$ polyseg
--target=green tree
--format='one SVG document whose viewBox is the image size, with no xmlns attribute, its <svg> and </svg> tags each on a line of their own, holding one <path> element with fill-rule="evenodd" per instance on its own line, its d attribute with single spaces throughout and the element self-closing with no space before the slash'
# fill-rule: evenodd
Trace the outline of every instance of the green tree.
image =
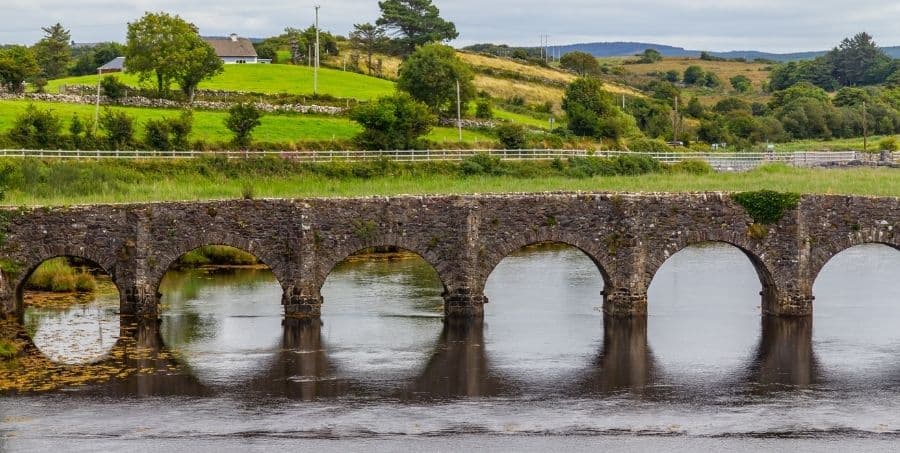
<svg viewBox="0 0 900 453">
<path fill-rule="evenodd" d="M 685 114 L 691 117 L 699 119 L 703 117 L 705 113 L 706 109 L 702 104 L 697 97 L 693 97 L 688 103 L 685 110 Z"/>
<path fill-rule="evenodd" d="M 668 71 L 664 74 L 664 79 L 669 82 L 672 83 L 676 83 L 680 81 L 681 80 L 681 76 L 679 72 L 678 71 L 673 69 Z"/>
<path fill-rule="evenodd" d="M 690 85 L 701 85 L 705 83 L 705 73 L 702 67 L 695 65 L 691 65 L 684 71 L 684 75 L 682 79 L 685 84 Z"/>
<path fill-rule="evenodd" d="M 886 66 L 890 64 L 890 59 L 877 45 L 871 35 L 864 32 L 858 34 L 851 38 L 844 39 L 840 45 L 832 50 L 826 57 L 833 67 L 833 75 L 842 86 L 850 86 L 877 83 L 882 81 L 887 74 L 877 74 L 877 70 L 884 70 Z"/>
<path fill-rule="evenodd" d="M 250 103 L 243 103 L 232 106 L 229 111 L 229 114 L 225 121 L 226 126 L 234 135 L 233 143 L 238 146 L 244 148 L 248 147 L 252 141 L 252 131 L 261 124 L 262 112 L 254 105 Z"/>
<path fill-rule="evenodd" d="M 443 42 L 456 39 L 459 35 L 454 24 L 441 18 L 439 9 L 429 0 L 384 0 L 378 2 L 382 15 L 375 24 L 383 27 L 393 35 L 398 54 L 404 56 L 412 54 L 417 47 L 427 44 Z"/>
<path fill-rule="evenodd" d="M 190 103 L 193 103 L 195 92 L 200 82 L 223 72 L 223 62 L 217 55 L 214 49 L 209 44 L 202 40 L 192 40 L 191 49 L 186 51 L 186 63 L 176 71 L 176 77 L 182 91 L 188 98 Z"/>
<path fill-rule="evenodd" d="M 373 63 L 373 56 L 378 53 L 386 51 L 389 40 L 385 32 L 384 28 L 370 23 L 355 24 L 354 29 L 349 36 L 352 47 L 361 52 L 366 56 L 367 71 L 371 75 L 375 69 Z"/>
<path fill-rule="evenodd" d="M 33 52 L 29 49 L 23 46 L 11 46 L 5 49 L 0 49 L 0 83 L 7 91 L 16 93 L 24 90 L 24 83 L 39 74 L 40 70 Z"/>
<path fill-rule="evenodd" d="M 601 138 L 619 139 L 635 132 L 637 128 L 634 119 L 620 111 L 612 94 L 602 89 L 602 83 L 595 79 L 581 78 L 571 83 L 567 88 L 562 107 L 567 113 L 569 129 L 577 135 Z"/>
<path fill-rule="evenodd" d="M 398 89 L 407 92 L 415 99 L 424 103 L 435 113 L 456 111 L 457 87 L 457 81 L 460 86 L 460 95 L 463 112 L 467 111 L 468 102 L 475 97 L 474 75 L 471 69 L 456 55 L 456 51 L 451 47 L 439 44 L 430 44 L 421 47 L 414 53 L 401 65 L 397 85 Z"/>
<path fill-rule="evenodd" d="M 126 71 L 138 74 L 142 82 L 155 78 L 158 93 L 161 97 L 167 95 L 172 82 L 178 79 L 188 72 L 185 68 L 197 69 L 196 63 L 190 60 L 197 57 L 197 49 L 203 49 L 206 43 L 199 37 L 197 27 L 176 16 L 165 13 L 146 13 L 140 20 L 128 24 L 127 39 L 125 54 L 127 61 Z"/>
<path fill-rule="evenodd" d="M 703 85 L 709 88 L 717 88 L 721 86 L 722 82 L 718 75 L 710 71 L 705 73 L 702 84 Z"/>
<path fill-rule="evenodd" d="M 649 64 L 657 62 L 662 61 L 663 55 L 658 51 L 654 49 L 647 49 L 641 54 L 637 55 L 639 58 L 638 63 L 645 64 Z"/>
<path fill-rule="evenodd" d="M 134 141 L 134 118 L 123 111 L 117 110 L 106 109 L 100 118 L 99 125 L 106 135 L 107 141 L 110 147 L 117 150 L 125 149 L 131 146 Z"/>
<path fill-rule="evenodd" d="M 44 37 L 36 44 L 34 49 L 36 58 L 41 70 L 42 76 L 48 79 L 53 79 L 62 77 L 67 75 L 68 71 L 68 67 L 72 59 L 70 46 L 71 36 L 70 32 L 64 28 L 61 24 L 58 23 L 49 27 L 43 27 Z"/>
<path fill-rule="evenodd" d="M 752 81 L 746 76 L 742 75 L 738 75 L 731 78 L 730 81 L 731 86 L 739 93 L 749 93 L 752 89 Z"/>
<path fill-rule="evenodd" d="M 373 102 L 361 105 L 353 110 L 350 115 L 351 119 L 359 123 L 365 130 L 356 137 L 357 144 L 364 149 L 373 150 L 398 150 L 415 149 L 421 145 L 421 137 L 429 133 L 435 121 L 427 106 L 406 93 L 397 93 L 393 95 L 380 98 Z"/>
<path fill-rule="evenodd" d="M 564 54 L 560 59 L 560 66 L 564 69 L 575 72 L 582 77 L 592 76 L 600 73 L 600 66 L 597 58 L 586 52 L 574 51 Z"/>
<path fill-rule="evenodd" d="M 527 130 L 522 125 L 510 123 L 505 123 L 495 128 L 494 132 L 505 149 L 524 149 L 527 145 Z"/>
</svg>

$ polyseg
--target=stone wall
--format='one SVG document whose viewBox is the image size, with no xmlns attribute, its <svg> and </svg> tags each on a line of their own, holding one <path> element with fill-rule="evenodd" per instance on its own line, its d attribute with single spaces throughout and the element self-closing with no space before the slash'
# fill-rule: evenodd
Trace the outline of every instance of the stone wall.
<svg viewBox="0 0 900 453">
<path fill-rule="evenodd" d="M 159 299 L 158 288 L 164 274 L 182 254 L 204 245 L 230 245 L 254 254 L 270 267 L 282 287 L 286 314 L 295 317 L 317 317 L 324 302 L 320 290 L 335 265 L 356 252 L 374 246 L 396 246 L 419 254 L 435 268 L 444 286 L 447 315 L 478 318 L 483 313 L 484 287 L 493 269 L 508 255 L 528 245 L 545 242 L 565 243 L 580 249 L 597 264 L 606 283 L 603 293 L 596 296 L 611 317 L 645 316 L 647 312 L 647 292 L 654 275 L 668 258 L 689 245 L 713 241 L 731 244 L 745 253 L 758 272 L 762 288 L 761 310 L 774 315 L 810 315 L 813 303 L 812 286 L 823 266 L 837 253 L 863 243 L 882 243 L 900 249 L 900 199 L 808 195 L 760 240 L 748 234 L 752 221 L 744 209 L 723 193 L 657 194 L 558 193 L 554 194 L 333 199 L 259 200 L 88 206 L 61 208 L 7 209 L 2 217 L 6 234 L 0 250 L 6 272 L 0 286 L 0 311 L 7 314 L 21 314 L 21 285 L 41 262 L 57 256 L 75 256 L 92 260 L 108 271 L 121 292 L 122 313 L 155 316 Z"/>
</svg>

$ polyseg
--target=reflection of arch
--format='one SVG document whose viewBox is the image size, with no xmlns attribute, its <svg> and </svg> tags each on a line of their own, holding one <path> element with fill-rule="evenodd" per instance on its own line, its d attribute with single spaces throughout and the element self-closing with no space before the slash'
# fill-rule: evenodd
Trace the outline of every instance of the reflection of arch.
<svg viewBox="0 0 900 453">
<path fill-rule="evenodd" d="M 647 338 L 647 317 L 620 319 L 607 316 L 604 319 L 604 331 L 603 348 L 589 370 L 585 371 L 575 382 L 575 387 L 568 390 L 578 396 L 588 393 L 606 394 L 627 391 L 638 394 L 644 394 L 650 390 L 658 372 Z"/>
<path fill-rule="evenodd" d="M 152 289 L 158 293 L 164 276 L 183 256 L 202 247 L 213 246 L 220 246 L 231 247 L 252 255 L 269 268 L 282 288 L 286 288 L 290 281 L 290 266 L 284 262 L 284 256 L 261 245 L 257 241 L 238 236 L 224 235 L 209 235 L 209 237 L 192 237 L 172 248 L 166 248 L 164 253 L 156 258 L 158 264 L 152 267 L 150 279 Z"/>
<path fill-rule="evenodd" d="M 436 272 L 446 293 L 449 284 L 453 281 L 451 277 L 457 264 L 453 260 L 443 259 L 432 247 L 418 243 L 412 239 L 401 236 L 394 237 L 384 237 L 372 240 L 355 240 L 334 249 L 320 260 L 320 265 L 316 270 L 314 285 L 320 292 L 327 279 L 339 264 L 351 257 L 369 249 L 378 248 L 395 248 L 418 255 Z"/>
<path fill-rule="evenodd" d="M 595 264 L 603 279 L 605 288 L 613 288 L 613 282 L 611 276 L 615 268 L 615 260 L 614 253 L 610 255 L 611 246 L 603 241 L 593 241 L 568 233 L 555 230 L 541 230 L 537 231 L 531 231 L 518 235 L 514 235 L 507 240 L 499 244 L 495 244 L 488 250 L 484 250 L 479 266 L 478 291 L 482 293 L 488 279 L 497 266 L 506 258 L 516 252 L 530 246 L 544 244 L 560 244 L 574 248 L 582 252 Z"/>
<path fill-rule="evenodd" d="M 871 233 L 859 233 L 847 236 L 837 241 L 829 242 L 820 246 L 814 246 L 811 251 L 810 256 L 810 285 L 813 285 L 821 272 L 828 263 L 837 256 L 844 252 L 856 247 L 864 245 L 882 245 L 900 251 L 900 242 L 895 237 L 891 239 L 895 242 L 890 242 L 883 238 L 883 232 Z"/>
<path fill-rule="evenodd" d="M 36 257 L 23 265 L 23 271 L 19 273 L 12 286 L 15 296 L 15 309 L 20 318 L 24 311 L 24 294 L 26 284 L 31 277 L 40 265 L 50 260 L 58 258 L 72 258 L 85 261 L 100 269 L 110 277 L 111 281 L 115 286 L 120 298 L 120 305 L 124 306 L 125 302 L 124 298 L 125 294 L 120 287 L 116 273 L 116 264 L 115 257 L 104 259 L 88 251 L 81 250 L 77 253 L 67 252 L 65 250 L 58 252 L 50 250 L 50 253 Z"/>
<path fill-rule="evenodd" d="M 772 311 L 777 304 L 779 289 L 772 271 L 774 267 L 763 259 L 764 255 L 753 252 L 754 245 L 747 235 L 732 233 L 718 233 L 714 232 L 700 233 L 693 235 L 687 235 L 667 244 L 662 250 L 653 252 L 648 256 L 645 270 L 648 287 L 656 275 L 665 263 L 677 254 L 689 247 L 707 244 L 726 244 L 739 250 L 747 257 L 755 270 L 761 284 L 762 307 L 764 312 Z"/>
</svg>

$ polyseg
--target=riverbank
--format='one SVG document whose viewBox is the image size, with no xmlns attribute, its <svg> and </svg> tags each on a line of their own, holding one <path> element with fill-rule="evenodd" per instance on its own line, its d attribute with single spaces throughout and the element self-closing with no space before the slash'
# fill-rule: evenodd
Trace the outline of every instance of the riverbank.
<svg viewBox="0 0 900 453">
<path fill-rule="evenodd" d="M 662 166 L 648 169 L 637 165 L 612 164 L 607 160 L 590 158 L 567 161 L 523 162 L 502 162 L 493 160 L 402 164 L 390 161 L 355 163 L 306 164 L 273 158 L 244 160 L 204 159 L 177 161 L 122 161 L 0 160 L 0 183 L 6 187 L 4 204 L 15 206 L 59 206 L 79 204 L 255 198 L 341 197 L 412 194 L 428 195 L 559 191 L 695 192 L 704 191 L 750 191 L 766 189 L 802 193 L 886 196 L 900 196 L 900 171 L 888 168 L 798 169 L 780 165 L 772 165 L 741 173 L 713 173 L 700 168 L 673 168 Z"/>
</svg>

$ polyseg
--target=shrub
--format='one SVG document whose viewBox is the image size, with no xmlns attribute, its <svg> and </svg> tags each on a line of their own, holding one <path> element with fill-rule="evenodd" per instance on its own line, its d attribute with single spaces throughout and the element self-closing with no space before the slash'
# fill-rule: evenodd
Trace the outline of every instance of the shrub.
<svg viewBox="0 0 900 453">
<path fill-rule="evenodd" d="M 128 86 L 120 81 L 116 76 L 110 75 L 109 76 L 103 77 L 100 83 L 104 95 L 115 102 L 117 102 L 125 97 L 127 93 Z"/>
<path fill-rule="evenodd" d="M 232 266 L 237 266 L 254 265 L 259 264 L 259 260 L 253 255 L 236 248 L 228 246 L 220 246 L 206 246 L 192 251 L 184 255 L 179 259 L 178 264 L 182 266 L 194 267 L 211 265 Z"/>
<path fill-rule="evenodd" d="M 398 93 L 391 96 L 383 97 L 373 102 L 359 106 L 351 112 L 350 117 L 364 127 L 364 131 L 356 137 L 356 141 L 360 147 L 370 150 L 400 150 L 413 149 L 421 145 L 421 137 L 429 132 L 435 120 L 426 105 L 413 99 L 408 93 Z"/>
<path fill-rule="evenodd" d="M 16 343 L 10 340 L 2 339 L 0 342 L 0 358 L 7 360 L 12 359 L 18 355 L 20 351 L 20 346 Z"/>
<path fill-rule="evenodd" d="M 737 203 L 745 208 L 755 223 L 766 225 L 776 224 L 780 222 L 786 212 L 794 209 L 798 206 L 800 198 L 800 194 L 790 193 L 782 193 L 766 190 L 761 191 L 737 193 L 732 195 L 732 199 Z"/>
<path fill-rule="evenodd" d="M 491 102 L 488 100 L 482 100 L 477 103 L 476 108 L 476 112 L 475 114 L 476 118 L 481 119 L 488 120 L 493 119 L 493 111 Z"/>
<path fill-rule="evenodd" d="M 621 155 L 614 159 L 616 167 L 616 174 L 620 175 L 633 176 L 645 174 L 659 171 L 662 167 L 658 160 L 646 155 Z"/>
<path fill-rule="evenodd" d="M 155 150 L 165 151 L 171 149 L 171 143 L 169 137 L 169 130 L 168 123 L 164 120 L 148 120 L 145 125 L 145 136 L 144 140 L 145 144 Z"/>
<path fill-rule="evenodd" d="M 487 154 L 478 154 L 464 159 L 460 167 L 462 174 L 467 176 L 478 175 L 501 175 L 505 173 L 505 167 L 503 162 L 498 156 L 494 156 Z"/>
<path fill-rule="evenodd" d="M 225 121 L 226 126 L 234 135 L 233 143 L 240 147 L 248 147 L 252 139 L 252 131 L 261 124 L 260 118 L 262 117 L 262 112 L 254 105 L 250 103 L 240 103 L 231 107 L 229 114 Z"/>
<path fill-rule="evenodd" d="M 670 166 L 670 168 L 673 172 L 680 173 L 694 174 L 695 175 L 709 174 L 714 172 L 713 167 L 705 161 L 698 159 L 687 159 Z"/>
<path fill-rule="evenodd" d="M 896 151 L 900 150 L 900 146 L 896 137 L 889 137 L 880 141 L 879 145 L 879 149 L 883 151 Z"/>
<path fill-rule="evenodd" d="M 501 144 L 507 149 L 522 149 L 526 147 L 527 143 L 527 130 L 521 125 L 517 124 L 507 123 L 508 124 L 503 124 L 495 128 L 495 132 Z"/>
<path fill-rule="evenodd" d="M 61 141 L 62 124 L 59 118 L 50 110 L 39 109 L 33 105 L 29 105 L 25 111 L 17 117 L 12 128 L 8 133 L 10 140 L 20 147 L 31 149 L 53 149 L 58 148 Z"/>
<path fill-rule="evenodd" d="M 109 145 L 114 149 L 123 149 L 129 146 L 133 143 L 134 129 L 134 119 L 124 111 L 115 111 L 106 109 L 100 119 L 100 126 L 104 131 Z"/>
<path fill-rule="evenodd" d="M 179 117 L 156 120 L 149 120 L 145 125 L 145 144 L 155 150 L 163 151 L 177 149 L 185 150 L 189 147 L 188 138 L 192 130 L 193 120 L 193 114 L 189 111 L 184 111 Z"/>
</svg>

